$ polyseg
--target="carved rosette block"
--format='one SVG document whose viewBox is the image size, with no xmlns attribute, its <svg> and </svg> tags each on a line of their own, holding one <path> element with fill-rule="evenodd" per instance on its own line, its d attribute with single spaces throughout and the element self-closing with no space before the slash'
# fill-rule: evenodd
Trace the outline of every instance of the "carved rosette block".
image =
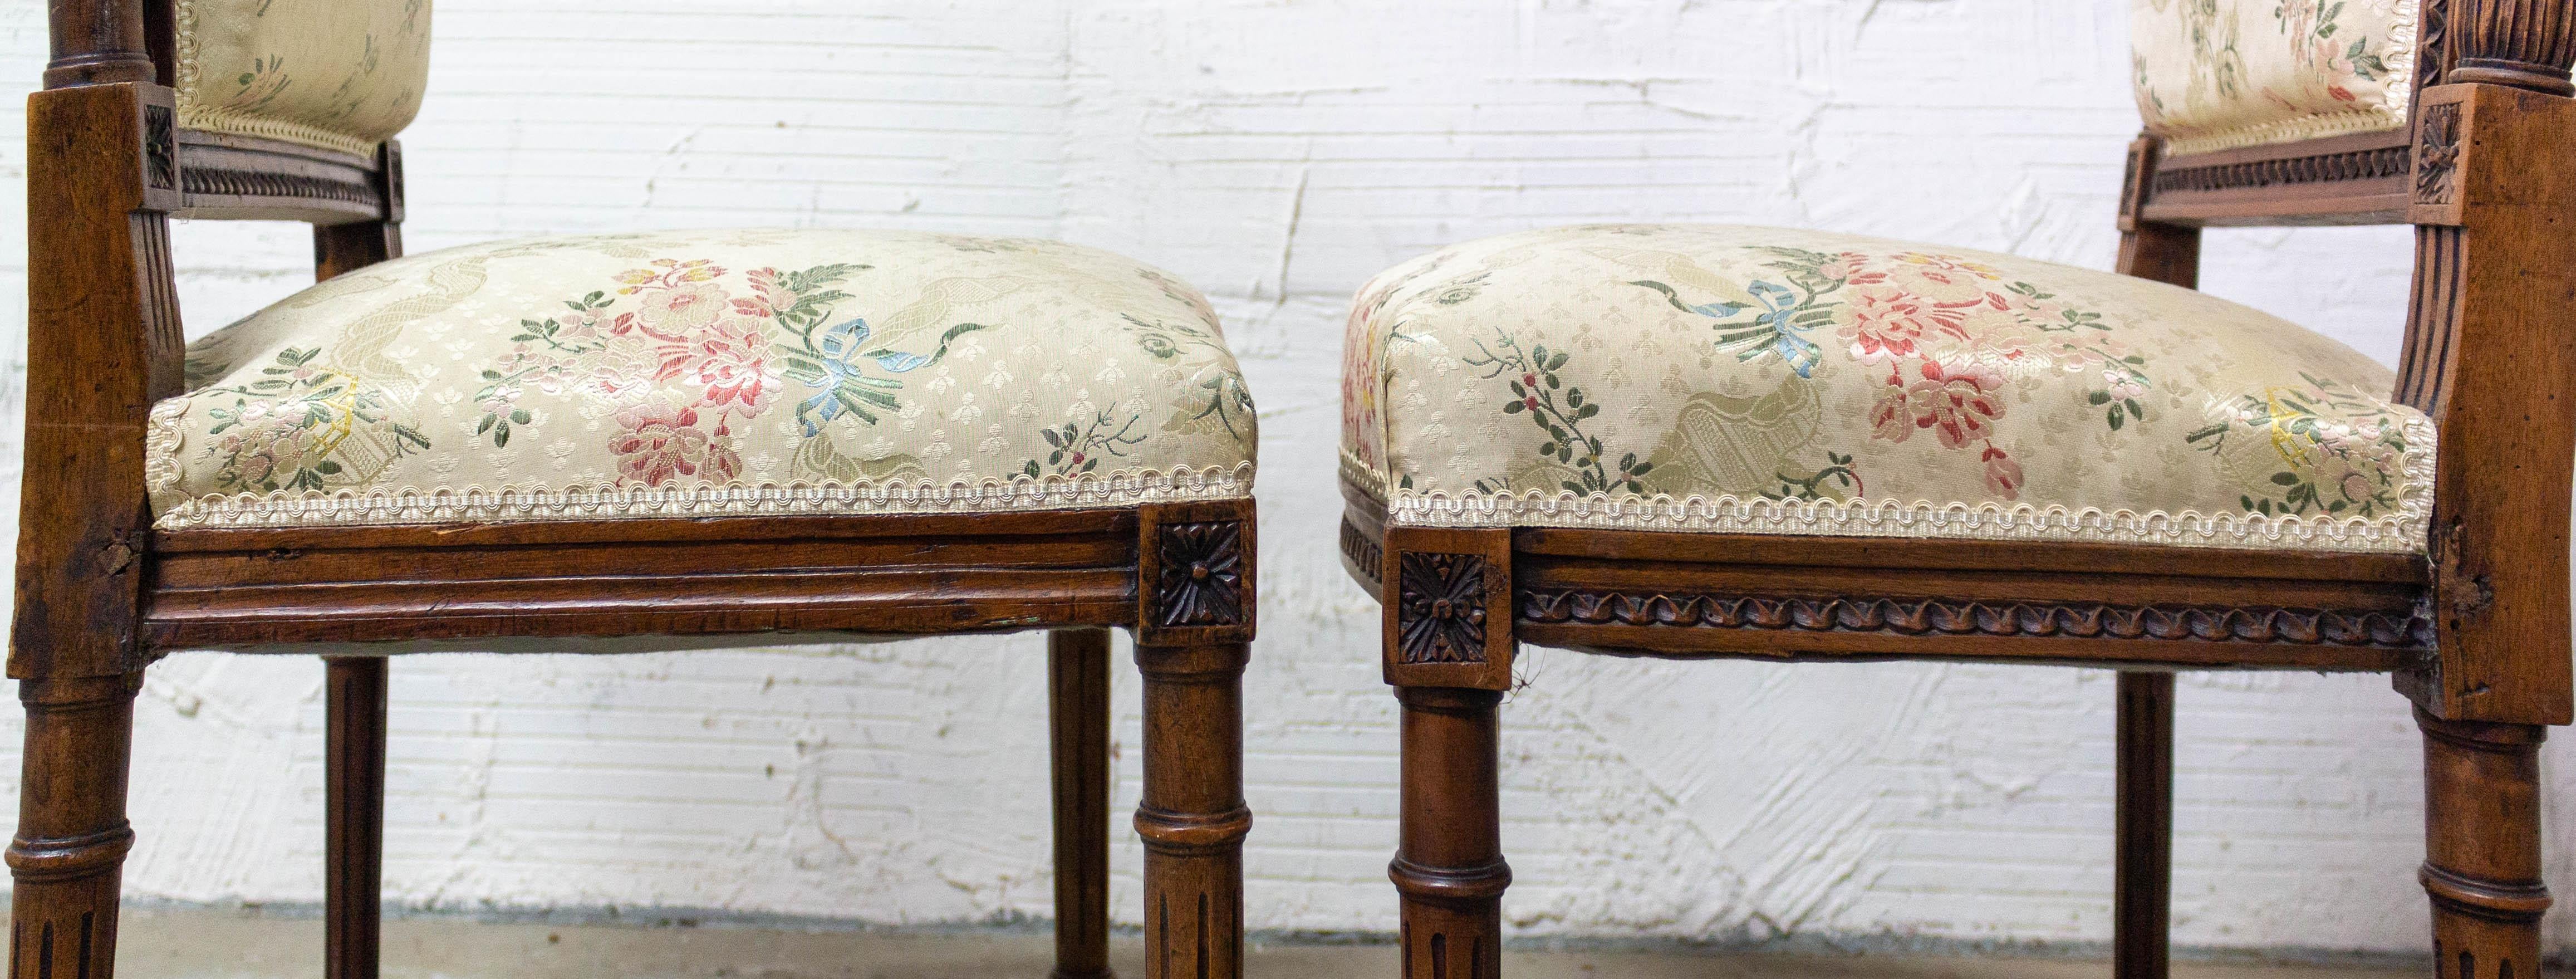
<svg viewBox="0 0 2576 979">
<path fill-rule="evenodd" d="M 1480 555 L 1433 553 L 1402 554 L 1397 599 L 1403 605 L 1398 614 L 1397 657 L 1402 664 L 1459 663 L 1484 663 L 1487 659 L 1484 627 L 1488 613 L 1485 598 L 1486 559 Z"/>
<path fill-rule="evenodd" d="M 1159 570 L 1155 586 L 1158 594 L 1159 626 L 1166 628 L 1238 624 L 1243 620 L 1245 558 L 1243 552 L 1244 524 L 1230 521 L 1165 524 L 1158 535 Z"/>
<path fill-rule="evenodd" d="M 2161 145 L 2160 138 L 2142 134 L 2130 143 L 2126 159 L 2118 216 L 2118 229 L 2123 232 L 2137 231 L 2139 216 L 2147 199 Z"/>
<path fill-rule="evenodd" d="M 2423 205 L 2449 205 L 2457 199 L 2456 180 L 2461 150 L 2461 116 L 2459 103 L 2444 102 L 2425 106 L 2418 120 L 2414 149 L 2414 202 Z"/>
<path fill-rule="evenodd" d="M 2454 227 L 2463 225 L 2471 192 L 2467 182 L 2475 159 L 2482 93 L 2511 95 L 2485 86 L 2451 85 L 2419 91 L 2411 144 L 2412 184 L 2408 221 L 2418 225 Z"/>
<path fill-rule="evenodd" d="M 1177 645 L 1250 641 L 1255 619 L 1255 523 L 1251 500 L 1147 506 L 1140 513 L 1137 640 L 1140 644 Z"/>
<path fill-rule="evenodd" d="M 1400 686 L 1437 686 L 1498 690 L 1509 687 L 1512 661 L 1509 531 L 1394 528 L 1388 532 L 1381 557 L 1386 675 L 1389 682 Z"/>
<path fill-rule="evenodd" d="M 384 220 L 398 223 L 404 221 L 406 216 L 406 181 L 401 144 L 399 140 L 388 139 L 378 149 L 378 181 L 383 204 Z"/>
<path fill-rule="evenodd" d="M 148 104 L 144 107 L 144 147 L 146 187 L 153 190 L 176 191 L 179 187 L 175 110 L 168 106 Z"/>
</svg>

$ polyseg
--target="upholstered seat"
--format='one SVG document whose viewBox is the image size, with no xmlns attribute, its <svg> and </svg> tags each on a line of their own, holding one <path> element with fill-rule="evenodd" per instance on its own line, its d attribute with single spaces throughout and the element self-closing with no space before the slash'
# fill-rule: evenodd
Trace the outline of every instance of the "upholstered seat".
<svg viewBox="0 0 2576 979">
<path fill-rule="evenodd" d="M 148 466 L 157 521 L 163 527 L 860 512 L 943 512 L 1085 507 L 1249 495 L 1256 438 L 1253 409 L 1210 307 L 1196 291 L 1163 273 L 1101 251 L 1046 241 L 839 231 L 716 231 L 531 239 L 447 250 L 370 266 L 319 285 L 190 345 L 189 392 L 154 409 Z"/>
<path fill-rule="evenodd" d="M 1343 479 L 1385 503 L 1395 525 L 1600 527 L 1679 531 L 2079 540 L 2296 550 L 2412 552 L 2424 549 L 2435 434 L 2423 414 L 2387 400 L 2392 373 L 2349 347 L 2243 306 L 2147 280 L 2005 256 L 1844 235 L 1724 226 L 1615 225 L 1536 230 L 1453 246 L 1386 271 L 1360 293 L 1346 341 Z"/>
</svg>

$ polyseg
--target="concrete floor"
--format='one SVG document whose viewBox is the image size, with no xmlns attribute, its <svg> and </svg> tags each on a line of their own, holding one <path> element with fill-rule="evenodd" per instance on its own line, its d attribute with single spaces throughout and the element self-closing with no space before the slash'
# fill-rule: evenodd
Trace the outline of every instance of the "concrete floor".
<svg viewBox="0 0 2576 979">
<path fill-rule="evenodd" d="M 410 918 L 386 923 L 383 975 L 391 979 L 949 979 L 1043 979 L 1051 962 L 1052 939 L 1042 934 L 991 932 L 897 935 L 777 930 L 742 927 L 646 927 L 484 923 L 452 918 Z M 1827 958 L 1759 954 L 1507 953 L 1507 974 L 1515 979 L 2100 979 L 2109 973 L 2099 961 L 1866 956 Z M 118 973 L 128 979 L 303 979 L 320 976 L 321 925 L 317 920 L 193 909 L 128 911 L 123 920 Z M 1387 946 L 1265 945 L 1256 948 L 1246 970 L 1247 979 L 1395 977 L 1396 953 Z M 2421 969 L 2372 969 L 2189 963 L 2175 969 L 2176 979 L 2373 979 L 2422 976 Z M 1143 977 L 1140 941 L 1121 939 L 1114 964 L 1122 976 Z"/>
</svg>

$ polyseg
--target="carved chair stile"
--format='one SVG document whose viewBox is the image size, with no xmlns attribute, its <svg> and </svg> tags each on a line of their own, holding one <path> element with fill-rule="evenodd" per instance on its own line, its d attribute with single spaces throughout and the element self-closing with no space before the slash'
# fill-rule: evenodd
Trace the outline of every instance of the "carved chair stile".
<svg viewBox="0 0 2576 979">
<path fill-rule="evenodd" d="M 121 864 L 134 838 L 124 813 L 133 701 L 144 669 L 168 649 L 328 653 L 326 973 L 337 978 L 376 974 L 388 653 L 505 638 L 702 636 L 771 633 L 897 636 L 1049 630 L 1060 978 L 1107 976 L 1109 629 L 1132 629 L 1145 688 L 1144 839 L 1150 977 L 1238 976 L 1242 933 L 1239 682 L 1255 623 L 1250 403 L 1204 299 L 1169 276 L 1103 253 L 1045 242 L 829 232 L 684 233 L 514 242 L 401 259 L 402 129 L 425 77 L 427 0 L 53 0 L 51 66 L 29 103 L 31 308 L 26 476 L 10 669 L 28 713 L 19 829 L 7 855 L 14 879 L 9 975 L 24 978 L 112 975 Z M 540 343 L 577 353 L 585 375 L 619 350 L 650 364 L 674 349 L 631 346 L 645 335 L 714 343 L 723 328 L 768 330 L 767 343 L 819 360 L 676 409 L 673 384 L 723 374 L 697 361 L 612 393 L 572 384 L 446 400 L 413 396 L 436 382 L 471 390 L 488 379 L 316 345 L 424 323 L 471 341 L 494 331 L 437 292 L 469 278 L 503 315 L 497 342 L 506 366 Z M 845 458 L 832 436 L 866 431 L 946 355 L 980 337 L 1008 337 L 985 351 L 1033 350 L 1053 369 L 1102 360 L 1126 380 L 985 452 Z M 315 226 L 317 288 L 190 346 L 182 343 L 167 227 L 170 216 L 307 221 Z M 363 34 L 368 56 L 338 77 L 274 85 L 244 66 L 321 66 Z M 587 416 L 627 427 L 603 450 L 586 434 L 549 442 L 548 423 Z M 564 461 L 515 470 L 511 447 L 569 449 Z M 209 417 L 271 441 L 249 457 Z M 487 483 L 444 485 L 437 474 L 481 465 Z M 328 441 L 275 420 L 287 416 L 329 421 Z"/>
<path fill-rule="evenodd" d="M 2576 448 L 2576 342 L 2562 311 L 2576 292 L 2576 1 L 2431 0 L 2339 5 L 2343 34 L 2323 5 L 2219 1 L 2213 24 L 2175 23 L 2213 5 L 2138 2 L 2140 98 L 2149 128 L 2131 147 L 2119 216 L 2119 276 L 1863 238 L 1756 229 L 1619 226 L 1553 229 L 1456 246 L 1388 271 L 1359 294 L 1346 350 L 1343 552 L 1349 572 L 1384 603 L 1384 670 L 1404 706 L 1402 843 L 1390 871 L 1402 899 L 1405 976 L 1480 979 L 1499 975 L 1500 899 L 1511 878 L 1498 838 L 1496 726 L 1517 643 L 1655 657 L 1846 661 L 1907 658 L 2084 665 L 2118 670 L 2114 962 L 2123 979 L 2167 974 L 2174 672 L 2196 668 L 2364 671 L 2390 673 L 2423 730 L 2434 975 L 2448 979 L 2532 979 L 2541 956 L 2537 751 L 2547 726 L 2571 722 L 2568 498 Z M 2195 293 L 2200 229 L 2211 225 L 2415 224 L 2416 269 L 2403 360 L 2393 377 L 2323 337 Z M 2228 42 L 2183 71 L 2155 41 L 2165 32 Z M 2290 52 L 2261 63 L 2276 27 Z M 1834 406 L 1865 419 L 1836 429 Z"/>
</svg>

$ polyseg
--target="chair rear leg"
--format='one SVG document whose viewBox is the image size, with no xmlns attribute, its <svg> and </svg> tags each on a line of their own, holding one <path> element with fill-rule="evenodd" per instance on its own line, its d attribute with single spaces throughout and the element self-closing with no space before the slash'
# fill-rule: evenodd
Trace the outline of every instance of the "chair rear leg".
<svg viewBox="0 0 2576 979">
<path fill-rule="evenodd" d="M 2440 720 L 2418 709 L 2416 719 L 2424 737 L 2427 858 L 2418 875 L 2431 900 L 2436 979 L 2538 979 L 2541 975 L 2541 918 L 2552 902 L 2541 872 L 2538 750 L 2547 729 L 2533 725 Z"/>
<path fill-rule="evenodd" d="M 2122 672 L 2118 674 L 2117 703 L 2114 958 L 2116 979 L 2165 979 L 2168 973 L 2171 877 L 2174 674 L 2167 672 Z"/>
<path fill-rule="evenodd" d="M 1110 632 L 1105 629 L 1056 630 L 1049 635 L 1049 675 L 1055 865 L 1056 955 L 1054 979 L 1109 979 L 1108 944 L 1110 742 Z"/>
<path fill-rule="evenodd" d="M 134 701 L 142 676 L 139 671 L 122 675 L 22 681 L 19 692 L 26 711 L 19 827 L 6 855 L 14 879 L 9 970 L 10 979 L 113 979 L 122 865 L 135 837 L 125 817 Z"/>
<path fill-rule="evenodd" d="M 375 979 L 379 971 L 382 836 L 387 710 L 387 659 L 380 657 L 327 658 L 325 972 L 327 979 Z"/>
</svg>

